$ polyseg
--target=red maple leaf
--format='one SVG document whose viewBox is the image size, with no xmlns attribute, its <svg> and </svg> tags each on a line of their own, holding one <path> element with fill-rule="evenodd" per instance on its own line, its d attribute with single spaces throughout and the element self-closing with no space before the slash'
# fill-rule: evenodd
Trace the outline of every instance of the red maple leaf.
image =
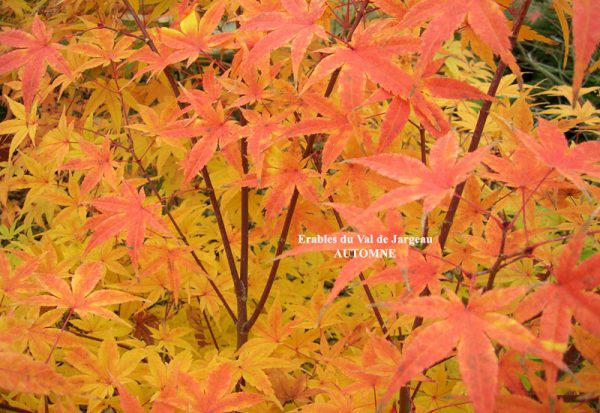
<svg viewBox="0 0 600 413">
<path fill-rule="evenodd" d="M 127 229 L 127 245 L 129 254 L 133 263 L 137 265 L 138 259 L 145 235 L 147 226 L 162 233 L 168 233 L 168 228 L 156 213 L 162 207 L 158 204 L 144 205 L 145 198 L 144 189 L 137 191 L 127 182 L 123 182 L 120 188 L 121 196 L 107 196 L 93 200 L 91 204 L 103 214 L 90 218 L 83 228 L 95 230 L 86 249 L 86 253 L 99 245 L 111 237 L 117 235 L 123 230 Z"/>
<path fill-rule="evenodd" d="M 444 319 L 428 325 L 418 332 L 410 342 L 404 346 L 402 357 L 384 399 L 388 401 L 396 391 L 411 379 L 438 361 L 450 356 L 456 346 L 460 372 L 469 396 L 477 413 L 493 413 L 498 381 L 498 360 L 490 338 L 521 353 L 535 354 L 554 363 L 561 368 L 565 367 L 560 357 L 545 349 L 529 330 L 511 318 L 498 312 L 525 292 L 527 287 L 513 287 L 493 290 L 484 294 L 471 296 L 467 306 L 453 293 L 448 290 L 448 300 L 438 296 L 421 297 L 412 299 L 405 303 L 391 305 L 396 312 L 431 318 Z"/>
<path fill-rule="evenodd" d="M 116 186 L 117 178 L 113 168 L 117 167 L 117 162 L 112 161 L 112 154 L 110 148 L 110 140 L 107 136 L 103 142 L 102 147 L 98 148 L 95 144 L 82 140 L 78 141 L 80 146 L 85 155 L 85 158 L 72 160 L 63 165 L 61 169 L 70 170 L 86 170 L 88 171 L 81 185 L 81 191 L 83 195 L 88 194 L 90 190 L 100 182 L 103 177 L 113 186 Z"/>
<path fill-rule="evenodd" d="M 580 176 L 582 174 L 588 174 L 596 177 L 600 177 L 600 143 L 596 141 L 592 142 L 585 142 L 569 147 L 568 142 L 562 132 L 557 126 L 546 120 L 540 118 L 538 126 L 538 135 L 540 139 L 536 140 L 527 134 L 517 129 L 515 134 L 529 151 L 546 165 L 557 170 L 561 174 L 572 182 L 581 190 L 585 190 L 585 185 Z"/>
<path fill-rule="evenodd" d="M 327 40 L 327 35 L 324 29 L 317 22 L 325 10 L 325 2 L 321 0 L 314 0 L 307 4 L 304 0 L 282 0 L 284 12 L 263 12 L 244 22 L 241 27 L 244 30 L 262 30 L 270 32 L 258 41 L 251 50 L 246 60 L 245 64 L 250 67 L 254 67 L 260 59 L 276 49 L 291 41 L 291 56 L 293 75 L 297 80 L 301 61 L 314 35 Z"/>
<path fill-rule="evenodd" d="M 562 252 L 557 265 L 552 272 L 556 278 L 556 282 L 545 284 L 538 288 L 521 302 L 516 313 L 516 319 L 523 321 L 530 319 L 541 312 L 540 339 L 553 342 L 557 355 L 565 350 L 572 326 L 571 320 L 573 316 L 585 329 L 600 337 L 600 296 L 593 291 L 600 286 L 600 254 L 595 255 L 580 264 L 578 262 L 584 244 L 584 233 L 580 232 L 571 241 Z M 547 380 L 551 387 L 556 379 L 556 369 L 552 366 L 547 366 Z"/>
<path fill-rule="evenodd" d="M 17 49 L 0 56 L 0 75 L 9 72 L 23 66 L 22 83 L 23 97 L 27 114 L 30 109 L 48 63 L 59 72 L 71 77 L 72 73 L 66 61 L 58 50 L 62 46 L 57 43 L 51 43 L 52 33 L 36 15 L 33 20 L 32 29 L 32 34 L 19 30 L 11 30 L 0 33 L 0 43 Z"/>
<path fill-rule="evenodd" d="M 511 51 L 510 31 L 508 22 L 500 6 L 493 0 L 423 0 L 407 10 L 401 22 L 399 27 L 412 28 L 429 20 L 429 25 L 421 37 L 422 43 L 419 65 L 421 70 L 427 67 L 444 41 L 450 39 L 465 19 L 471 28 L 511 69 L 519 77 L 521 72 Z"/>
<path fill-rule="evenodd" d="M 486 153 L 487 148 L 480 148 L 474 152 L 468 153 L 459 160 L 458 156 L 459 148 L 457 137 L 451 132 L 438 140 L 431 149 L 429 160 L 430 165 L 426 166 L 419 160 L 405 155 L 390 153 L 376 155 L 368 157 L 352 159 L 347 162 L 355 163 L 365 166 L 384 176 L 391 178 L 406 185 L 387 193 L 372 204 L 366 211 L 375 212 L 397 207 L 419 199 L 424 199 L 423 213 L 426 214 L 435 208 L 446 196 L 450 194 L 455 186 L 464 181 Z"/>
</svg>

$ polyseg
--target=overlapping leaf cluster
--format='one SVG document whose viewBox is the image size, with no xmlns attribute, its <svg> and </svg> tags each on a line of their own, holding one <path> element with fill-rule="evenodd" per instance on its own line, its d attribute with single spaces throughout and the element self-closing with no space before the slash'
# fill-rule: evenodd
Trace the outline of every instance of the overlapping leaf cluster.
<svg viewBox="0 0 600 413">
<path fill-rule="evenodd" d="M 512 51 L 517 41 L 554 42 L 526 26 L 530 0 L 363 0 L 69 1 L 30 2 L 9 0 L 0 4 L 0 78 L 6 117 L 0 124 L 3 146 L 0 168 L 0 409 L 23 412 L 338 412 L 594 412 L 600 395 L 600 257 L 598 249 L 600 183 L 600 113 L 586 97 L 600 89 L 584 81 L 600 65 L 592 59 L 600 39 L 600 12 L 592 0 L 554 0 L 553 5 L 575 61 L 573 83 L 551 88 L 527 84 Z M 355 235 L 431 237 L 431 244 L 337 242 Z M 394 257 L 339 257 L 342 249 L 392 249 Z M 564 104 L 546 107 L 532 105 L 537 93 L 561 98 Z M 337 238 L 332 244 L 300 244 L 298 238 L 320 234 Z"/>
</svg>

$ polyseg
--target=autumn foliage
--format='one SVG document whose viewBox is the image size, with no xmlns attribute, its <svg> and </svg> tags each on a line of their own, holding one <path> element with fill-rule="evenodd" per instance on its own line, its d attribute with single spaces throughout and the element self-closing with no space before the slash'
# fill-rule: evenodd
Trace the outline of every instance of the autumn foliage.
<svg viewBox="0 0 600 413">
<path fill-rule="evenodd" d="M 0 188 L 0 410 L 19 412 L 256 412 L 362 412 L 591 413 L 600 408 L 600 205 L 600 112 L 593 100 L 600 87 L 589 80 L 600 64 L 594 57 L 600 38 L 600 8 L 595 0 L 195 0 L 28 1 L 6 0 L 0 4 L 0 81 L 2 85 Z M 524 45 L 551 44 L 563 54 L 570 81 L 550 87 L 521 65 Z M 557 36 L 547 37 L 530 27 L 540 7 L 549 7 Z M 339 255 L 344 250 L 392 250 L 387 256 Z M 399 237 L 432 241 L 389 243 Z M 331 242 L 305 242 L 319 235 Z"/>
</svg>

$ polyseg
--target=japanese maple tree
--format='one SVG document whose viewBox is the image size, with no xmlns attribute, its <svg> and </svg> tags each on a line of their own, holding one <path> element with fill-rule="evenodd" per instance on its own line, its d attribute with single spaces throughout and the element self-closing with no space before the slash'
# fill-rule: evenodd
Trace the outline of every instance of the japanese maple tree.
<svg viewBox="0 0 600 413">
<path fill-rule="evenodd" d="M 41 1 L 5 0 L 0 5 L 0 411 L 39 412 L 250 412 L 474 412 L 478 413 L 593 412 L 600 408 L 600 185 L 600 111 L 597 107 L 600 30 L 600 7 L 592 0 L 190 0 Z M 558 77 L 527 52 L 544 44 L 561 52 Z M 553 35 L 541 34 L 532 26 L 544 7 Z"/>
</svg>

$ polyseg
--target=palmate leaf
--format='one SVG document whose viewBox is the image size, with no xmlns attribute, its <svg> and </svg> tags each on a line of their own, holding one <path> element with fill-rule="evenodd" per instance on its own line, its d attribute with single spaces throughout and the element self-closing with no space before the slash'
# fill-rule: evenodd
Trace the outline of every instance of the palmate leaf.
<svg viewBox="0 0 600 413">
<path fill-rule="evenodd" d="M 584 234 L 579 232 L 564 249 L 553 272 L 556 278 L 556 282 L 543 284 L 521 302 L 515 315 L 518 320 L 525 321 L 542 311 L 540 330 L 540 338 L 553 346 L 556 355 L 565 350 L 572 327 L 571 318 L 573 317 L 587 330 L 600 337 L 600 296 L 593 291 L 600 285 L 600 254 L 596 254 L 579 264 L 578 262 L 583 246 Z M 547 378 L 550 387 L 556 379 L 556 369 L 552 366 L 547 366 Z"/>
<path fill-rule="evenodd" d="M 247 57 L 245 64 L 252 68 L 260 60 L 274 50 L 291 41 L 291 53 L 292 71 L 295 79 L 298 79 L 300 64 L 313 37 L 317 36 L 326 40 L 327 36 L 325 30 L 317 22 L 325 10 L 325 2 L 321 0 L 315 0 L 307 3 L 303 0 L 283 0 L 281 3 L 285 11 L 279 12 L 267 12 L 259 14 L 242 23 L 241 30 L 262 30 L 270 32 L 256 43 Z"/>
<path fill-rule="evenodd" d="M 75 388 L 73 384 L 67 379 L 59 374 L 50 366 L 43 362 L 34 360 L 29 356 L 20 353 L 9 351 L 0 351 L 0 388 L 8 391 L 39 394 L 66 394 Z"/>
<path fill-rule="evenodd" d="M 90 251 L 112 237 L 127 229 L 127 245 L 129 254 L 133 263 L 137 265 L 141 247 L 143 243 L 147 226 L 161 233 L 165 234 L 170 231 L 160 217 L 156 215 L 156 211 L 161 208 L 158 204 L 144 205 L 145 197 L 143 188 L 137 191 L 127 182 L 122 182 L 120 189 L 120 196 L 108 196 L 99 198 L 92 201 L 92 205 L 103 214 L 90 218 L 83 228 L 95 230 L 86 248 L 86 253 Z"/>
<path fill-rule="evenodd" d="M 412 299 L 404 303 L 391 304 L 391 308 L 399 313 L 444 320 L 423 327 L 405 347 L 395 374 L 385 396 L 386 401 L 402 386 L 426 368 L 452 354 L 453 348 L 456 347 L 461 375 L 468 393 L 477 413 L 493 413 L 497 389 L 498 362 L 490 338 L 521 353 L 533 354 L 543 358 L 562 368 L 566 368 L 560 356 L 546 349 L 540 341 L 527 329 L 513 319 L 499 312 L 503 308 L 525 293 L 527 287 L 512 287 L 494 290 L 484 294 L 471 296 L 469 303 L 465 306 L 453 292 L 447 292 L 448 300 L 438 296 L 421 297 Z"/>
<path fill-rule="evenodd" d="M 118 164 L 112 160 L 112 153 L 110 147 L 110 139 L 105 137 L 101 148 L 82 139 L 79 144 L 85 156 L 79 159 L 75 159 L 67 162 L 62 166 L 62 169 L 69 170 L 86 170 L 88 171 L 81 185 L 82 196 L 88 194 L 103 178 L 115 188 L 117 184 L 117 178 L 114 169 Z"/>
<path fill-rule="evenodd" d="M 70 285 L 64 280 L 52 274 L 40 275 L 40 282 L 50 294 L 39 295 L 22 299 L 24 303 L 42 306 L 55 306 L 59 308 L 64 308 L 84 316 L 89 313 L 95 314 L 115 321 L 126 322 L 115 314 L 103 307 L 111 305 L 139 300 L 139 298 L 125 292 L 108 289 L 93 291 L 104 274 L 104 268 L 102 264 L 95 262 L 93 263 L 84 263 L 77 269 L 72 277 Z"/>
<path fill-rule="evenodd" d="M 595 141 L 585 142 L 569 147 L 568 142 L 561 130 L 555 124 L 540 118 L 538 126 L 538 131 L 539 140 L 534 139 L 524 132 L 516 129 L 516 135 L 526 148 L 530 152 L 547 166 L 555 169 L 581 190 L 585 190 L 585 185 L 580 175 L 587 174 L 596 177 L 600 177 L 600 142 Z"/>
<path fill-rule="evenodd" d="M 184 390 L 184 395 L 175 391 L 163 395 L 160 399 L 155 402 L 151 411 L 157 413 L 177 411 L 172 407 L 202 413 L 214 413 L 219 412 L 224 413 L 241 410 L 255 405 L 263 401 L 263 397 L 259 394 L 248 392 L 231 392 L 235 368 L 230 362 L 219 365 L 211 371 L 206 379 L 201 381 L 186 373 L 181 372 L 175 375 L 176 382 L 171 381 L 168 386 L 173 390 L 180 388 Z"/>
<path fill-rule="evenodd" d="M 518 77 L 521 73 L 514 57 L 511 52 L 510 33 L 508 22 L 499 5 L 493 0 L 471 0 L 467 1 L 459 0 L 423 0 L 409 8 L 401 21 L 400 26 L 410 28 L 414 27 L 428 21 L 430 22 L 421 38 L 423 43 L 419 65 L 421 72 L 429 64 L 444 41 L 448 40 L 465 20 L 486 45 L 506 63 Z"/>
<path fill-rule="evenodd" d="M 66 61 L 59 51 L 60 44 L 51 42 L 52 33 L 36 14 L 32 23 L 31 34 L 20 30 L 11 30 L 0 32 L 0 43 L 16 49 L 0 56 L 0 75 L 12 71 L 23 66 L 22 85 L 24 102 L 26 110 L 30 109 L 48 63 L 59 72 L 71 77 L 72 73 Z"/>
<path fill-rule="evenodd" d="M 473 169 L 483 158 L 487 152 L 487 148 L 480 148 L 458 159 L 459 146 L 456 136 L 450 132 L 438 140 L 431 149 L 429 166 L 425 166 L 421 161 L 401 154 L 389 153 L 348 160 L 348 162 L 359 164 L 367 167 L 382 175 L 406 185 L 389 192 L 370 205 L 366 212 L 370 213 L 395 208 L 420 199 L 424 199 L 423 214 L 431 212 L 443 199 L 451 193 L 454 187 L 465 180 L 471 173 Z"/>
</svg>

